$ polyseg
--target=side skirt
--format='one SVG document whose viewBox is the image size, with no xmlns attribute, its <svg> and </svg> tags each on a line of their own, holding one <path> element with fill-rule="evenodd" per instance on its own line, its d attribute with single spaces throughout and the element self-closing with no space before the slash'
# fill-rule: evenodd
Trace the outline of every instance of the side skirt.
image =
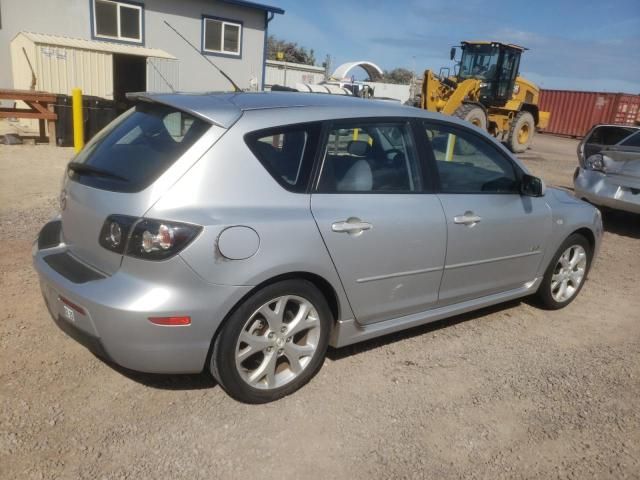
<svg viewBox="0 0 640 480">
<path fill-rule="evenodd" d="M 429 310 L 368 325 L 361 325 L 354 319 L 341 320 L 337 322 L 330 340 L 330 345 L 337 348 L 349 345 L 399 331 L 479 309 L 530 295 L 536 292 L 543 278 L 536 278 L 519 288 L 455 304 Z"/>
</svg>

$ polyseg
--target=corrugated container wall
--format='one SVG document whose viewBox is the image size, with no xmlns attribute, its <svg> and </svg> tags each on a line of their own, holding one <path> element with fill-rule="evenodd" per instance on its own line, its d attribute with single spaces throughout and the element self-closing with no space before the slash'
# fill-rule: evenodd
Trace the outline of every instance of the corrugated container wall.
<svg viewBox="0 0 640 480">
<path fill-rule="evenodd" d="M 570 91 L 562 90 L 541 90 L 539 106 L 540 110 L 551 112 L 550 122 L 544 132 L 577 137 L 583 137 L 594 124 L 600 123 L 619 124 L 631 124 L 640 121 L 640 95 L 635 95 L 616 93 Z"/>
<path fill-rule="evenodd" d="M 155 58 L 146 58 L 147 91 L 159 93 L 167 93 L 180 90 L 179 77 L 179 64 L 178 60 Z"/>
<path fill-rule="evenodd" d="M 81 87 L 84 94 L 109 99 L 113 98 L 113 55 L 107 52 L 72 48 L 35 43 L 24 35 L 20 34 L 11 43 L 11 55 L 12 59 L 14 88 L 30 90 L 32 80 L 31 67 L 33 68 L 36 79 L 35 89 L 58 94 L 69 95 L 73 88 Z"/>
<path fill-rule="evenodd" d="M 325 71 L 323 67 L 319 67 L 288 62 L 284 62 L 271 60 L 267 60 L 265 72 L 265 88 L 269 89 L 273 85 L 277 85 L 293 87 L 298 83 L 318 84 L 325 79 Z"/>
<path fill-rule="evenodd" d="M 113 99 L 113 57 L 111 53 L 43 45 L 36 45 L 37 52 L 36 57 L 37 64 L 36 71 L 40 73 L 38 80 L 38 89 L 59 94 L 67 94 L 78 86 L 82 86 L 83 94 L 108 99 Z"/>
</svg>

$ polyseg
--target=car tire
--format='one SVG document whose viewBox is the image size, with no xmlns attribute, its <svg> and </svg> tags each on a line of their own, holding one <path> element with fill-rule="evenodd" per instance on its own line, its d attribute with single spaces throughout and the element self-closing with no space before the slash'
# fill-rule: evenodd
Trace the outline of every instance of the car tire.
<svg viewBox="0 0 640 480">
<path fill-rule="evenodd" d="M 215 339 L 209 367 L 212 375 L 223 389 L 232 397 L 244 403 L 255 404 L 271 402 L 294 392 L 307 383 L 321 369 L 327 349 L 333 316 L 324 296 L 311 282 L 301 279 L 290 279 L 271 284 L 250 295 L 232 313 Z"/>
<path fill-rule="evenodd" d="M 529 148 L 535 133 L 535 123 L 533 115 L 529 112 L 525 111 L 520 111 L 515 117 L 510 130 L 507 141 L 507 145 L 513 153 L 523 153 Z"/>
<path fill-rule="evenodd" d="M 546 270 L 542 281 L 537 293 L 537 297 L 544 309 L 555 310 L 565 307 L 575 299 L 584 285 L 590 268 L 593 254 L 591 246 L 585 237 L 579 234 L 572 234 L 561 245 Z M 583 254 L 584 258 L 579 256 Z"/>
</svg>

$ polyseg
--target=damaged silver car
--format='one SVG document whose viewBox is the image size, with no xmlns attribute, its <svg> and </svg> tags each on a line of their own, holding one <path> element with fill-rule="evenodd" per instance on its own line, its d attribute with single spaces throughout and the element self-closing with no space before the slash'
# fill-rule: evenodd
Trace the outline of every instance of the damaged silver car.
<svg viewBox="0 0 640 480">
<path fill-rule="evenodd" d="M 615 125 L 596 125 L 584 138 L 578 148 L 578 154 L 579 166 L 574 173 L 574 183 L 575 193 L 577 197 L 599 206 L 612 208 L 640 214 L 640 127 Z"/>
</svg>

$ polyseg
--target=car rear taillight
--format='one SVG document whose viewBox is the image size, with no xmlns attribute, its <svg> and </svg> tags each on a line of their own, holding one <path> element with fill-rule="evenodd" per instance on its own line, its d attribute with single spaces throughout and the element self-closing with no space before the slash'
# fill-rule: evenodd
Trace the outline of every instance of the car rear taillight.
<svg viewBox="0 0 640 480">
<path fill-rule="evenodd" d="M 132 227 L 137 220 L 137 218 L 123 215 L 110 215 L 104 223 L 100 233 L 99 242 L 101 246 L 116 253 L 124 253 L 127 240 Z"/>
<path fill-rule="evenodd" d="M 150 260 L 163 260 L 171 257 L 186 247 L 201 231 L 202 227 L 195 225 L 151 219 L 139 219 L 132 217 L 120 215 L 111 215 L 106 220 L 101 230 L 99 242 L 104 248 L 119 253 L 123 253 L 129 256 Z"/>
<path fill-rule="evenodd" d="M 152 260 L 160 260 L 168 258 L 174 255 L 186 247 L 199 233 L 202 229 L 202 227 L 194 225 L 156 220 L 143 219 L 135 225 L 128 244 L 127 251 L 127 255 Z"/>
</svg>

